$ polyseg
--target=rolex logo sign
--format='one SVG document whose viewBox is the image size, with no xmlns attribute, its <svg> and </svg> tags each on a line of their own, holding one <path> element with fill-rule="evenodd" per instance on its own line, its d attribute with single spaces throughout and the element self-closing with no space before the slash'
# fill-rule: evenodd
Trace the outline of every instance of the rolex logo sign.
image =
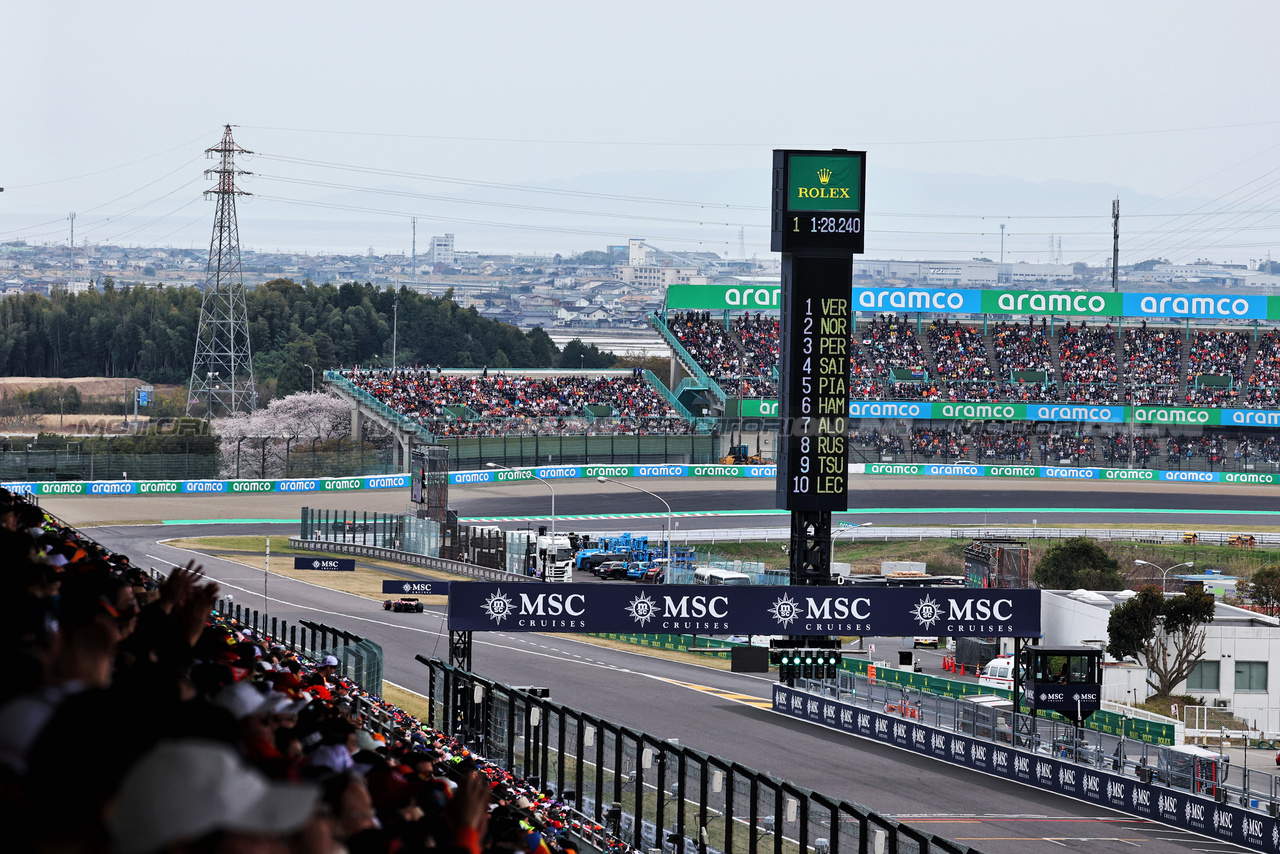
<svg viewBox="0 0 1280 854">
<path fill-rule="evenodd" d="M 853 154 L 833 154 L 827 155 L 792 154 L 789 161 L 788 194 L 788 209 L 794 211 L 859 211 L 861 204 L 862 156 Z"/>
</svg>

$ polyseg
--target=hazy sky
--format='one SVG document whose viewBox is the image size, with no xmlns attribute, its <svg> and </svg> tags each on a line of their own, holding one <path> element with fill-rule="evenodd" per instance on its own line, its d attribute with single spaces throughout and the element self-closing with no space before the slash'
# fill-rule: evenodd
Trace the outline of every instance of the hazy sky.
<svg viewBox="0 0 1280 854">
<path fill-rule="evenodd" d="M 923 253 L 927 238 L 874 236 L 877 228 L 955 233 L 940 242 L 966 256 L 990 249 L 991 218 L 1011 213 L 1010 234 L 1066 233 L 1093 252 L 1109 241 L 1107 194 L 1132 193 L 1154 212 L 1239 210 L 1234 215 L 1134 223 L 1150 231 L 1145 249 L 1245 260 L 1279 247 L 1280 131 L 1280 54 L 1273 48 L 1280 10 L 1275 2 L 812 2 L 420 2 L 199 4 L 164 2 L 76 3 L 14 0 L 0 11 L 5 118 L 0 144 L 0 240 L 66 241 L 66 212 L 77 210 L 77 241 L 207 245 L 212 216 L 202 154 L 232 122 L 238 142 L 257 153 L 242 164 L 257 174 L 242 185 L 259 198 L 239 208 L 242 240 L 258 248 L 398 251 L 409 247 L 408 215 L 419 216 L 418 249 L 430 233 L 456 232 L 460 248 L 561 250 L 603 247 L 631 235 L 729 242 L 743 226 L 749 251 L 767 252 L 768 153 L 775 147 L 867 149 L 870 211 L 936 216 L 908 220 L 868 219 L 868 252 Z M 953 192 L 899 194 L 878 170 L 984 176 L 1101 185 L 1088 210 L 1073 210 L 1047 185 L 1038 210 L 1011 210 L 997 183 L 977 181 L 976 198 L 957 202 Z M 644 177 L 653 170 L 695 173 L 749 169 L 736 191 L 690 178 L 684 199 L 703 207 L 653 205 L 681 183 Z M 628 201 L 443 182 L 438 179 L 572 188 L 645 200 Z M 1036 225 L 1030 216 L 1095 215 L 1096 219 Z M 719 221 L 714 229 L 697 223 L 711 210 Z M 960 227 L 940 214 L 971 214 Z M 488 206 L 440 200 L 459 194 Z"/>
</svg>

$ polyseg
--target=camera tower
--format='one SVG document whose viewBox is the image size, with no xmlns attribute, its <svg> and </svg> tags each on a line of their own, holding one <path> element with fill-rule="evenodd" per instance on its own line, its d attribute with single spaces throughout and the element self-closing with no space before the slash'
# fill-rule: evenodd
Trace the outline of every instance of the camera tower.
<svg viewBox="0 0 1280 854">
<path fill-rule="evenodd" d="M 231 125 L 226 125 L 220 144 L 206 150 L 210 158 L 217 158 L 218 165 L 205 171 L 205 175 L 216 179 L 216 185 L 204 193 L 216 197 L 217 208 L 211 241 L 186 412 L 189 416 L 194 408 L 204 408 L 211 418 L 216 411 L 230 413 L 243 409 L 256 410 L 257 396 L 252 363 L 245 293 L 243 284 L 235 196 L 247 194 L 235 186 L 235 175 L 248 173 L 235 167 L 234 158 L 237 153 L 251 154 L 233 141 Z"/>
</svg>

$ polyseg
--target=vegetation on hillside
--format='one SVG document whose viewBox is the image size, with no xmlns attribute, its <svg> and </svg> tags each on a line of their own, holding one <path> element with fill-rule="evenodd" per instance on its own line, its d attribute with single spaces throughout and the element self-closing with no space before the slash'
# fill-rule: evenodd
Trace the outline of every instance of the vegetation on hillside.
<svg viewBox="0 0 1280 854">
<path fill-rule="evenodd" d="M 561 352 L 542 328 L 526 333 L 511 325 L 495 322 L 457 304 L 449 293 L 438 299 L 403 288 L 398 293 L 367 284 L 313 285 L 278 279 L 247 291 L 247 310 L 256 376 L 262 382 L 276 381 L 276 396 L 311 388 L 311 371 L 346 365 L 389 365 L 396 300 L 398 295 L 397 365 L 441 365 L 451 368 L 611 368 L 614 357 L 574 340 Z M 138 376 L 151 383 L 185 383 L 189 378 L 202 296 L 198 288 L 118 287 L 108 279 L 104 290 L 80 294 L 24 295 L 0 301 L 0 375 L 42 377 L 99 376 Z"/>
</svg>

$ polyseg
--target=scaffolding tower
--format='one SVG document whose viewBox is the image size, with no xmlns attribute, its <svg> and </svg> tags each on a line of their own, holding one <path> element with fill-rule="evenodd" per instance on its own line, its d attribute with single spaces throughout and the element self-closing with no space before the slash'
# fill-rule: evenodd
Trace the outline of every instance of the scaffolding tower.
<svg viewBox="0 0 1280 854">
<path fill-rule="evenodd" d="M 257 393 L 252 363 L 245 293 L 243 284 L 235 196 L 247 194 L 235 186 L 236 174 L 250 174 L 235 167 L 235 154 L 251 154 L 233 141 L 231 125 L 226 125 L 220 144 L 206 150 L 210 158 L 218 158 L 218 165 L 204 173 L 216 180 L 216 185 L 204 193 L 216 197 L 217 207 L 210 248 L 186 411 L 188 415 L 203 408 L 210 419 L 219 410 L 224 414 L 257 408 Z"/>
</svg>

